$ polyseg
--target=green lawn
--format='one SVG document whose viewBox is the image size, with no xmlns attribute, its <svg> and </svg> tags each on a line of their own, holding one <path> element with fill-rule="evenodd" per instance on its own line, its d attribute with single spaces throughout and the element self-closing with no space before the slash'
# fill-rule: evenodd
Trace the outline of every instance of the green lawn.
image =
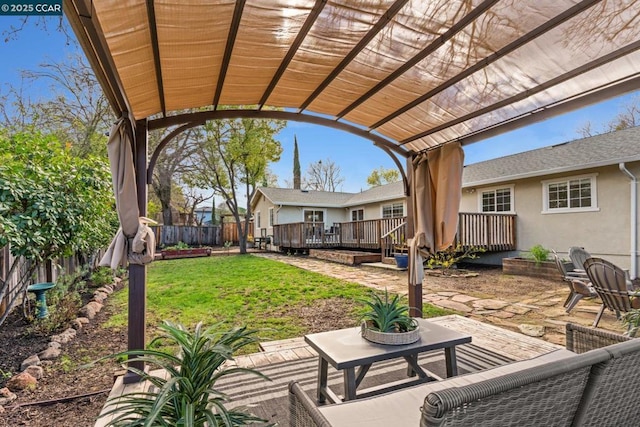
<svg viewBox="0 0 640 427">
<path fill-rule="evenodd" d="M 333 298 L 336 306 L 344 306 L 346 311 L 344 315 L 353 320 L 349 324 L 357 325 L 361 304 L 353 301 L 368 295 L 369 289 L 361 285 L 331 278 L 286 264 L 250 255 L 233 255 L 171 260 L 152 263 L 148 268 L 147 289 L 147 321 L 149 334 L 153 336 L 153 331 L 163 319 L 177 321 L 189 327 L 202 320 L 207 326 L 219 322 L 224 322 L 226 326 L 247 325 L 251 328 L 265 330 L 259 335 L 266 339 L 281 339 L 301 336 L 308 332 L 299 317 L 299 311 L 306 306 L 312 306 L 316 301 Z M 112 317 L 108 325 L 121 327 L 127 325 L 126 310 L 128 294 L 126 290 L 117 294 L 113 301 L 119 308 L 118 313 Z M 425 317 L 449 314 L 444 311 L 425 305 Z"/>
</svg>

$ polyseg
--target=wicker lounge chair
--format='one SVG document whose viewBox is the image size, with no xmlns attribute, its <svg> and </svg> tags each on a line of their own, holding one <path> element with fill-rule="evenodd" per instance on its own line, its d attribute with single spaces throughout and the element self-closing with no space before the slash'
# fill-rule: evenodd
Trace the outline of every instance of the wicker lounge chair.
<svg viewBox="0 0 640 427">
<path fill-rule="evenodd" d="M 563 305 L 566 309 L 568 314 L 583 297 L 597 297 L 597 294 L 591 285 L 587 276 L 584 271 L 567 270 L 564 263 L 560 259 L 555 251 L 553 251 L 553 256 L 557 267 L 563 279 L 568 285 L 570 292 Z"/>
<path fill-rule="evenodd" d="M 598 313 L 594 322 L 593 327 L 597 327 L 605 308 L 614 312 L 619 319 L 621 313 L 625 313 L 635 309 L 640 308 L 640 293 L 629 288 L 630 282 L 627 277 L 627 273 L 621 268 L 606 260 L 599 258 L 588 258 L 584 263 L 584 268 L 593 287 L 602 301 L 603 305 Z"/>
<path fill-rule="evenodd" d="M 441 426 L 464 426 L 541 425 L 568 426 L 637 425 L 640 396 L 636 387 L 640 380 L 640 340 L 607 334 L 588 328 L 573 326 L 567 328 L 568 340 L 575 350 L 612 342 L 617 343 L 578 354 L 563 349 L 532 359 L 396 391 L 371 398 L 340 404 L 318 407 L 297 382 L 290 383 L 291 427 L 333 427 Z"/>
</svg>

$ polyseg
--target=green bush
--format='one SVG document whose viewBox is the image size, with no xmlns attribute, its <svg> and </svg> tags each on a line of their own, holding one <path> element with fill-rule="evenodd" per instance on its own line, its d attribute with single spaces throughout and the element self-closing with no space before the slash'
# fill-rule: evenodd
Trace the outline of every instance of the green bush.
<svg viewBox="0 0 640 427">
<path fill-rule="evenodd" d="M 94 270 L 90 277 L 91 282 L 98 287 L 108 284 L 112 284 L 114 280 L 114 275 L 112 270 L 108 267 L 99 267 L 95 270 Z"/>
<path fill-rule="evenodd" d="M 549 257 L 550 250 L 545 248 L 542 245 L 538 244 L 530 248 L 529 252 L 530 256 L 528 256 L 536 261 L 536 265 L 538 265 L 543 262 L 548 260 L 548 255 Z"/>
</svg>

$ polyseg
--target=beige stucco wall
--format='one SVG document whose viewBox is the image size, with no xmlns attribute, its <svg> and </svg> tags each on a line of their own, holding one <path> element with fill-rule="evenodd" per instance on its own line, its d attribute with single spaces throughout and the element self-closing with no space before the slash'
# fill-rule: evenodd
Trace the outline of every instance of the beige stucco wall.
<svg viewBox="0 0 640 427">
<path fill-rule="evenodd" d="M 557 251 L 562 254 L 566 254 L 570 246 L 582 246 L 593 255 L 607 259 L 628 270 L 631 264 L 630 245 L 631 216 L 630 211 L 630 195 L 631 187 L 629 178 L 620 171 L 617 165 L 571 173 L 556 174 L 504 183 L 504 185 L 514 184 L 514 209 L 517 216 L 516 226 L 517 232 L 517 247 L 519 251 L 525 251 L 537 244 Z M 581 176 L 596 173 L 597 211 L 561 213 L 543 213 L 543 186 L 542 181 L 565 177 Z M 496 188 L 495 184 L 484 187 L 464 188 L 460 206 L 460 212 L 480 212 L 478 198 L 485 188 Z M 640 177 L 640 162 L 625 165 L 631 172 Z"/>
</svg>

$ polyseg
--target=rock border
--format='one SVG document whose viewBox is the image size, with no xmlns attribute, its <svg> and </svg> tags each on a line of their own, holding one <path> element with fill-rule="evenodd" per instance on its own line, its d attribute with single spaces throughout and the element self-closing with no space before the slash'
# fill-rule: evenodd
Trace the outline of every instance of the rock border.
<svg viewBox="0 0 640 427">
<path fill-rule="evenodd" d="M 114 277 L 113 283 L 101 286 L 94 291 L 92 299 L 78 311 L 78 316 L 70 322 L 69 327 L 59 334 L 52 335 L 46 348 L 38 353 L 28 357 L 21 363 L 20 372 L 9 378 L 4 388 L 0 389 L 0 414 L 6 411 L 5 407 L 17 399 L 16 391 L 36 389 L 39 380 L 45 375 L 42 365 L 51 365 L 61 356 L 61 346 L 75 339 L 78 331 L 91 322 L 103 307 L 106 299 L 123 285 L 123 280 L 118 277 Z"/>
</svg>

